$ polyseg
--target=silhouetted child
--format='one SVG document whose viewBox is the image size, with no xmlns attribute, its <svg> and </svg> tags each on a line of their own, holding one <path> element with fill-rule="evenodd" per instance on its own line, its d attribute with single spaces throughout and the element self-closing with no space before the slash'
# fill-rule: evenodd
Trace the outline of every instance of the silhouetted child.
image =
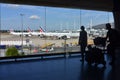
<svg viewBox="0 0 120 80">
<path fill-rule="evenodd" d="M 93 51 L 93 49 L 91 45 L 89 45 L 87 46 L 88 50 L 86 52 L 85 59 L 88 63 L 90 66 L 93 62 L 94 64 L 94 55 L 95 55 Z"/>
</svg>

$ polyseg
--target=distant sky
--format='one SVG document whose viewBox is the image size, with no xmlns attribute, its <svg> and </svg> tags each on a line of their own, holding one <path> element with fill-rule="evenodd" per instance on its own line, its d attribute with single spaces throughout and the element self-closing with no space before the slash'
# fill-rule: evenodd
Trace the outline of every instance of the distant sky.
<svg viewBox="0 0 120 80">
<path fill-rule="evenodd" d="M 73 30 L 73 29 L 75 30 L 79 29 L 80 25 L 80 19 L 81 21 L 81 25 L 85 25 L 83 26 L 88 27 L 90 24 L 95 25 L 96 25 L 109 22 L 113 22 L 113 16 L 111 12 L 96 11 L 88 10 L 79 9 L 61 8 L 52 7 L 38 6 L 21 5 L 9 4 L 0 4 L 1 6 L 1 29 L 8 29 L 21 30 L 22 23 L 22 19 L 20 18 L 23 18 L 23 28 L 27 30 L 28 27 L 34 30 L 39 29 L 40 26 L 44 29 L 48 30 L 46 31 L 53 30 L 62 30 L 66 29 Z M 21 14 L 24 14 L 24 16 L 19 15 Z M 46 14 L 45 16 L 45 12 L 46 10 Z M 81 16 L 80 14 L 81 12 Z"/>
</svg>

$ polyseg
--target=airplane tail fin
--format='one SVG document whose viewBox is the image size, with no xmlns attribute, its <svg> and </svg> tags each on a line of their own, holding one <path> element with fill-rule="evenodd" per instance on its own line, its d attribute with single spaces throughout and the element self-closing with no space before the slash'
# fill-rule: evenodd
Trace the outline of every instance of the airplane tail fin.
<svg viewBox="0 0 120 80">
<path fill-rule="evenodd" d="M 40 27 L 40 32 L 44 32 L 45 31 L 41 28 L 43 27 Z"/>
<path fill-rule="evenodd" d="M 32 31 L 28 26 L 28 32 L 32 32 Z"/>
</svg>

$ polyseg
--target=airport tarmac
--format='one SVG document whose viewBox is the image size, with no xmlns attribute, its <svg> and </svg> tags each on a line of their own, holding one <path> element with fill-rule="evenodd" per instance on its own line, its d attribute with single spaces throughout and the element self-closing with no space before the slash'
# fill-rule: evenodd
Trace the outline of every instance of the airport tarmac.
<svg viewBox="0 0 120 80">
<path fill-rule="evenodd" d="M 57 46 L 62 46 L 62 42 L 63 43 L 66 41 L 62 39 L 49 39 L 41 38 L 37 36 L 32 36 L 28 37 L 23 37 L 24 42 L 25 40 L 29 40 L 32 41 L 32 45 L 38 46 L 42 46 L 46 44 L 47 43 L 54 43 L 56 47 Z M 5 35 L 1 35 L 1 41 L 13 41 L 18 40 L 22 41 L 22 37 L 14 35 L 4 34 Z M 66 42 L 68 44 L 73 43 L 77 43 L 78 41 L 78 39 L 67 39 Z"/>
<path fill-rule="evenodd" d="M 49 39 L 41 38 L 37 36 L 33 36 L 27 37 L 24 36 L 23 38 L 24 42 L 25 40 L 29 40 L 32 41 L 32 45 L 35 47 L 32 47 L 31 51 L 29 47 L 24 49 L 25 55 L 34 54 L 39 54 L 52 53 L 50 52 L 54 53 L 61 52 L 66 52 L 64 51 L 69 52 L 81 51 L 80 50 L 80 46 L 78 46 L 77 42 L 78 44 L 78 38 L 74 38 L 73 40 L 73 38 L 69 39 L 66 40 L 66 45 L 67 43 L 66 47 L 64 46 L 65 40 L 61 39 Z M 6 34 L 2 34 L 1 37 L 1 41 L 16 41 L 17 40 L 22 41 L 22 37 L 14 35 Z M 42 48 L 45 48 L 47 44 L 48 45 L 49 45 L 53 47 L 54 49 L 52 51 L 48 51 L 46 50 L 42 51 Z M 1 57 L 5 56 L 5 54 L 6 50 L 1 50 L 0 56 L 3 56 Z M 93 44 L 93 41 L 89 40 L 89 44 Z M 20 50 L 19 51 L 20 53 Z"/>
<path fill-rule="evenodd" d="M 26 41 L 27 40 L 32 41 L 32 45 L 37 46 L 45 46 L 43 45 L 50 43 L 55 45 L 53 46 L 59 47 L 63 46 L 63 45 L 65 42 L 65 40 L 61 39 L 53 39 L 41 38 L 37 36 L 34 36 L 26 37 L 24 35 L 23 40 Z M 22 37 L 14 35 L 6 34 L 1 34 L 1 41 L 13 41 L 17 40 L 22 41 Z M 71 45 L 77 45 L 78 41 L 78 38 L 71 38 L 66 40 L 66 44 Z M 92 40 L 88 40 L 89 45 L 90 44 L 93 44 L 93 41 Z"/>
</svg>

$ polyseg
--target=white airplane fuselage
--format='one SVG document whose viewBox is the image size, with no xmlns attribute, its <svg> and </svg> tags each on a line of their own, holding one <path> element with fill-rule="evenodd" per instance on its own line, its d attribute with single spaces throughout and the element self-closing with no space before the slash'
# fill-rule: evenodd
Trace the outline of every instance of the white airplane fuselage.
<svg viewBox="0 0 120 80">
<path fill-rule="evenodd" d="M 31 33 L 29 32 L 11 32 L 9 33 L 13 35 L 22 36 L 22 35 L 25 36 L 31 36 Z"/>
</svg>

